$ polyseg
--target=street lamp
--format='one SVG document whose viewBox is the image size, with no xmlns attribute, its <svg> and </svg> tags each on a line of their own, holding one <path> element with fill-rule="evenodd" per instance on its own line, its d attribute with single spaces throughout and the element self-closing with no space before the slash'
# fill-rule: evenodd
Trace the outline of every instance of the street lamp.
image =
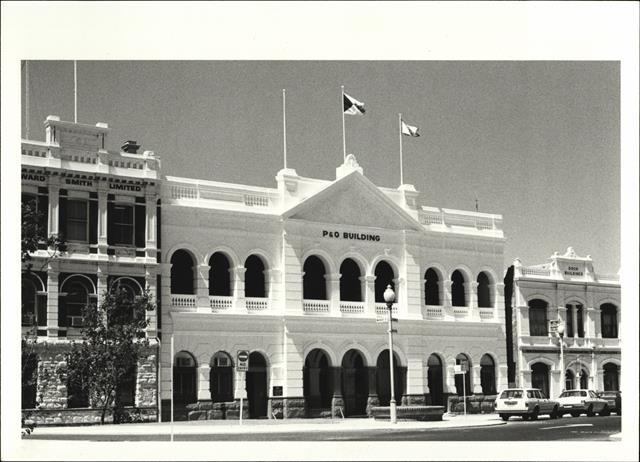
<svg viewBox="0 0 640 462">
<path fill-rule="evenodd" d="M 392 307 L 395 300 L 395 294 L 390 285 L 389 284 L 383 294 L 383 296 L 389 311 L 389 326 L 388 330 L 389 338 L 389 349 L 390 371 L 390 386 L 391 390 L 390 405 L 390 422 L 395 424 L 397 420 L 396 415 L 396 406 L 394 384 L 394 373 L 393 350 L 393 318 Z"/>
<path fill-rule="evenodd" d="M 562 322 L 558 322 L 557 333 L 559 337 L 560 349 L 560 362 L 561 380 L 561 384 L 563 391 L 566 386 L 566 378 L 564 368 L 563 344 L 563 340 L 565 329 L 564 325 Z"/>
</svg>

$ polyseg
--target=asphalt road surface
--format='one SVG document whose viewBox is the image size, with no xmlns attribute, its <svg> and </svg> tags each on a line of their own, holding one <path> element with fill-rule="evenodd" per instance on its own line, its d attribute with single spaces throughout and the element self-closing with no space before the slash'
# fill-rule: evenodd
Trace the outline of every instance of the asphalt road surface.
<svg viewBox="0 0 640 462">
<path fill-rule="evenodd" d="M 263 433 L 237 434 L 196 434 L 174 435 L 174 441 L 530 441 L 575 440 L 610 441 L 610 435 L 621 432 L 621 419 L 618 415 L 605 417 L 586 417 L 573 418 L 568 416 L 558 420 L 542 419 L 535 421 L 523 421 L 513 417 L 504 425 L 480 427 L 430 429 L 381 429 L 360 431 Z M 59 435 L 54 436 L 38 435 L 37 431 L 24 439 L 38 439 L 112 441 L 168 441 L 168 435 Z"/>
</svg>

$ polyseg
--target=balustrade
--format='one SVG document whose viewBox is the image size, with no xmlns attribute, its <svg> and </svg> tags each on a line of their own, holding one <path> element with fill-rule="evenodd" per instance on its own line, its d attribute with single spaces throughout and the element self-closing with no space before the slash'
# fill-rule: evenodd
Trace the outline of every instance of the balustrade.
<svg viewBox="0 0 640 462">
<path fill-rule="evenodd" d="M 228 310 L 232 308 L 233 300 L 232 296 L 209 296 L 210 307 L 214 313 L 216 312 Z"/>
<path fill-rule="evenodd" d="M 195 311 L 196 307 L 197 296 L 188 294 L 171 294 L 171 303 L 172 307 L 179 310 L 190 311 Z"/>
<path fill-rule="evenodd" d="M 268 309 L 268 298 L 246 298 L 246 308 L 248 312 L 258 312 L 263 311 Z"/>
<path fill-rule="evenodd" d="M 303 312 L 306 314 L 329 314 L 329 300 L 303 300 Z"/>
<path fill-rule="evenodd" d="M 443 308 L 442 306 L 429 305 L 424 307 L 424 317 L 431 319 L 440 319 L 444 317 L 444 313 Z"/>
<path fill-rule="evenodd" d="M 364 302 L 354 302 L 340 301 L 340 312 L 344 315 L 349 316 L 353 316 L 364 315 L 365 310 L 365 306 Z"/>
</svg>

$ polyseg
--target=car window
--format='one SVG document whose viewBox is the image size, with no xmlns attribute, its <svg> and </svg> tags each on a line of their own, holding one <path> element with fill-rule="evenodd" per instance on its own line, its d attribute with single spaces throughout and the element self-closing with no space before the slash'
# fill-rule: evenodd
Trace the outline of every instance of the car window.
<svg viewBox="0 0 640 462">
<path fill-rule="evenodd" d="M 518 399 L 522 398 L 522 390 L 504 390 L 500 397 L 502 399 L 510 399 L 508 398 L 514 399 Z"/>
<path fill-rule="evenodd" d="M 534 395 L 534 391 L 532 390 L 528 390 L 527 392 L 527 396 L 528 398 L 532 398 L 536 397 Z"/>
<path fill-rule="evenodd" d="M 585 397 L 587 396 L 587 392 L 585 391 L 581 391 L 580 394 L 580 396 Z"/>
<path fill-rule="evenodd" d="M 546 392 L 540 391 L 537 393 L 539 394 L 539 398 L 542 399 L 547 399 L 547 397 L 545 393 Z"/>
<path fill-rule="evenodd" d="M 564 391 L 560 396 L 561 398 L 566 397 L 575 397 L 582 396 L 580 391 Z"/>
<path fill-rule="evenodd" d="M 592 391 L 590 391 L 588 392 L 590 397 L 593 398 L 597 398 L 597 395 Z"/>
</svg>

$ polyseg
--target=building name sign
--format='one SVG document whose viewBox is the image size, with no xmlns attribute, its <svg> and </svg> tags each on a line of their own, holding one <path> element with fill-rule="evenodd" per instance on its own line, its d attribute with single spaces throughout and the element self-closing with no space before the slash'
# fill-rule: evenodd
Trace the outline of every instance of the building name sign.
<svg viewBox="0 0 640 462">
<path fill-rule="evenodd" d="M 336 231 L 332 231 L 322 230 L 322 237 L 333 238 L 341 238 L 351 240 L 373 241 L 380 242 L 380 235 L 361 233 L 342 232 Z"/>
<path fill-rule="evenodd" d="M 46 181 L 46 177 L 45 175 L 35 174 L 26 173 L 22 173 L 21 178 L 23 180 L 37 181 L 42 182 Z"/>
<path fill-rule="evenodd" d="M 564 275 L 571 276 L 582 276 L 584 275 L 583 271 L 580 271 L 580 268 L 576 266 L 568 266 L 566 270 L 564 271 Z"/>
<path fill-rule="evenodd" d="M 124 184 L 114 183 L 109 183 L 109 189 L 119 190 L 130 191 L 134 191 L 138 192 L 142 190 L 141 186 L 135 185 Z"/>
<path fill-rule="evenodd" d="M 93 187 L 93 182 L 89 180 L 76 179 L 72 178 L 68 178 L 64 180 L 67 185 L 84 186 L 89 187 Z"/>
</svg>

